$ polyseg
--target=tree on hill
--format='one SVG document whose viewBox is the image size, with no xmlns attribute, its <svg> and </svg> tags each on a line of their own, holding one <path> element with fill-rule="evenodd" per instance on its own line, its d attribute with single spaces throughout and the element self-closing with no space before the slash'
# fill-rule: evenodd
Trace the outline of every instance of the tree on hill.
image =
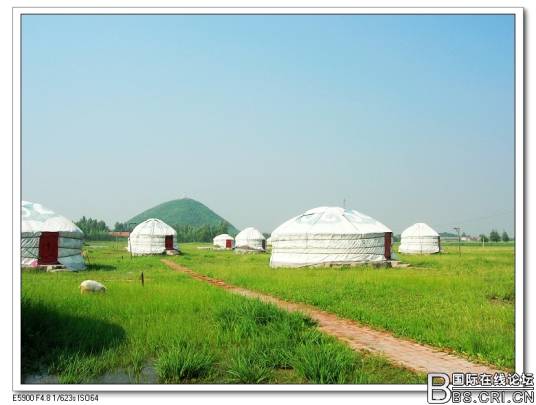
<svg viewBox="0 0 536 405">
<path fill-rule="evenodd" d="M 503 242 L 508 242 L 510 240 L 509 236 L 506 231 L 503 231 L 501 238 Z"/>
<path fill-rule="evenodd" d="M 492 230 L 490 233 L 490 234 L 489 238 L 491 242 L 499 242 L 501 239 L 500 235 L 497 230 Z"/>
</svg>

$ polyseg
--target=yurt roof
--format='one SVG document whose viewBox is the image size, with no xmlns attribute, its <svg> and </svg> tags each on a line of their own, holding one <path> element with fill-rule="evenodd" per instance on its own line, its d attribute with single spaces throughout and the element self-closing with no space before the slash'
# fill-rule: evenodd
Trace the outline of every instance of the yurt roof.
<svg viewBox="0 0 536 405">
<path fill-rule="evenodd" d="M 214 237 L 214 240 L 233 240 L 235 239 L 231 236 L 227 234 L 221 234 Z"/>
<path fill-rule="evenodd" d="M 255 240 L 259 239 L 264 240 L 265 238 L 263 234 L 259 231 L 256 229 L 252 227 L 248 227 L 241 231 L 236 237 L 237 241 L 238 239 L 247 240 Z"/>
<path fill-rule="evenodd" d="M 271 237 L 276 238 L 287 235 L 316 234 L 328 235 L 337 234 L 363 234 L 393 232 L 389 228 L 373 218 L 354 210 L 337 207 L 317 207 L 295 217 L 285 222 L 273 231 Z"/>
<path fill-rule="evenodd" d="M 131 233 L 131 235 L 153 235 L 157 236 L 176 235 L 176 231 L 170 226 L 161 220 L 155 218 L 151 218 L 142 222 L 135 227 Z"/>
<path fill-rule="evenodd" d="M 401 237 L 413 237 L 432 236 L 436 237 L 440 235 L 431 227 L 424 223 L 417 223 L 407 228 L 407 229 L 402 232 Z"/>
<path fill-rule="evenodd" d="M 22 201 L 21 211 L 22 223 L 21 232 L 26 233 L 51 232 L 64 232 L 77 233 L 83 236 L 83 233 L 78 226 L 68 219 L 58 214 L 38 203 L 34 203 L 26 201 Z"/>
</svg>

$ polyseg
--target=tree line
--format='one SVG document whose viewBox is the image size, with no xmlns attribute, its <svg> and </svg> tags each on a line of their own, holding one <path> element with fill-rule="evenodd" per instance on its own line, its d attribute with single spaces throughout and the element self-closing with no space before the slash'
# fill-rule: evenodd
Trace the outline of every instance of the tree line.
<svg viewBox="0 0 536 405">
<path fill-rule="evenodd" d="M 480 234 L 479 237 L 481 242 L 507 242 L 511 240 L 511 239 L 507 232 L 503 231 L 501 235 L 497 230 L 493 229 L 490 233 L 489 236 L 484 234 Z"/>
<path fill-rule="evenodd" d="M 212 242 L 213 238 L 220 234 L 229 232 L 230 224 L 221 220 L 219 224 L 213 225 L 203 225 L 199 226 L 187 225 L 170 225 L 177 233 L 177 242 Z M 110 230 L 104 221 L 91 218 L 87 218 L 84 216 L 75 224 L 84 232 L 86 240 L 111 240 L 115 238 L 110 235 Z M 138 224 L 116 222 L 114 226 L 114 231 L 119 232 L 130 232 Z"/>
<path fill-rule="evenodd" d="M 111 240 L 114 238 L 109 234 L 110 230 L 104 221 L 91 218 L 87 218 L 84 216 L 75 223 L 84 233 L 86 240 Z"/>
</svg>

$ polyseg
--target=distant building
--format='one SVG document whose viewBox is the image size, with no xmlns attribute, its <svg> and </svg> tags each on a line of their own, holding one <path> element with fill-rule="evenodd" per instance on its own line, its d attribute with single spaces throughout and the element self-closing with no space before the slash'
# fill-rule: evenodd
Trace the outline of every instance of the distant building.
<svg viewBox="0 0 536 405">
<path fill-rule="evenodd" d="M 234 246 L 234 238 L 231 236 L 227 234 L 221 234 L 216 236 L 213 240 L 213 245 L 223 249 L 232 249 Z"/>
<path fill-rule="evenodd" d="M 391 253 L 392 231 L 384 225 L 376 220 L 355 210 L 338 207 L 319 207 L 307 211 L 287 221 L 274 230 L 271 235 L 272 251 L 270 262 L 270 267 L 296 267 L 342 265 L 351 265 L 374 262 L 381 263 L 391 259 Z"/>
<path fill-rule="evenodd" d="M 414 254 L 431 254 L 440 252 L 440 235 L 433 229 L 425 223 L 416 223 L 402 232 L 401 237 L 401 243 L 399 249 L 399 253 Z"/>
<path fill-rule="evenodd" d="M 113 237 L 121 237 L 128 238 L 129 234 L 129 232 L 127 231 L 111 231 L 113 232 L 109 232 L 109 235 Z"/>
<path fill-rule="evenodd" d="M 150 218 L 136 226 L 129 236 L 128 243 L 128 250 L 134 255 L 142 255 L 161 254 L 167 251 L 177 251 L 179 250 L 176 239 L 177 235 L 176 231 L 164 222 L 155 218 Z"/>
</svg>

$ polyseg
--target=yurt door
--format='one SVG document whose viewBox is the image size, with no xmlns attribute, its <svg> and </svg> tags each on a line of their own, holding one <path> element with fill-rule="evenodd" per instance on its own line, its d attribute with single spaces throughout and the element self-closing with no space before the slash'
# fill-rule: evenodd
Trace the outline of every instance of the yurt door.
<svg viewBox="0 0 536 405">
<path fill-rule="evenodd" d="M 58 248 L 59 232 L 42 232 L 40 237 L 39 244 L 39 252 L 38 265 L 50 265 L 58 263 Z"/>
<path fill-rule="evenodd" d="M 165 238 L 165 246 L 166 250 L 173 250 L 173 235 L 167 235 Z"/>
<path fill-rule="evenodd" d="M 390 260 L 391 258 L 391 250 L 392 238 L 392 234 L 391 232 L 387 232 L 385 233 L 384 244 L 384 255 L 385 259 Z"/>
<path fill-rule="evenodd" d="M 232 240 L 230 239 L 226 239 L 226 248 L 231 249 L 232 247 Z"/>
</svg>

